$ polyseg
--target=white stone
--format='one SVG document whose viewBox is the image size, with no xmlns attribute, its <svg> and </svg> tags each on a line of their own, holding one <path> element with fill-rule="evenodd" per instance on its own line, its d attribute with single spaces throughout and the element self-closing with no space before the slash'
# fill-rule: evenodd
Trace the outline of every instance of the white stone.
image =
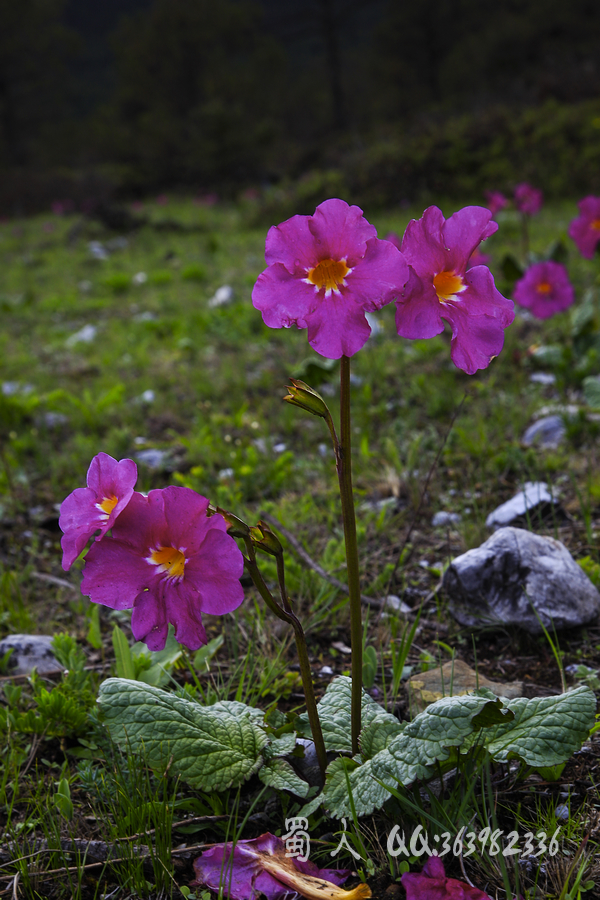
<svg viewBox="0 0 600 900">
<path fill-rule="evenodd" d="M 533 634 L 542 634 L 541 621 L 546 629 L 557 630 L 579 626 L 591 622 L 600 614 L 600 593 L 561 542 L 519 528 L 505 527 L 500 529 L 478 548 L 470 550 L 453 560 L 443 577 L 443 588 L 450 600 L 450 611 L 461 624 L 467 626 L 504 625 L 518 626 Z"/>
<path fill-rule="evenodd" d="M 518 492 L 515 496 L 498 507 L 487 516 L 486 521 L 487 527 L 496 529 L 508 525 L 516 519 L 526 515 L 527 511 L 531 511 L 542 504 L 557 504 L 557 500 L 549 491 L 547 483 L 543 482 L 526 482 L 522 490 Z"/>
<path fill-rule="evenodd" d="M 216 308 L 227 304 L 231 302 L 234 294 L 233 289 L 230 285 L 223 285 L 217 289 L 213 297 L 208 300 L 208 308 Z"/>
<path fill-rule="evenodd" d="M 566 428 L 562 417 L 558 415 L 552 415 L 539 419 L 527 428 L 522 438 L 522 443 L 526 446 L 531 446 L 535 445 L 542 448 L 553 449 L 557 447 L 564 440 L 566 433 Z"/>
<path fill-rule="evenodd" d="M 97 327 L 91 324 L 87 324 L 78 331 L 72 334 L 65 342 L 67 347 L 71 347 L 79 343 L 89 343 L 93 342 L 97 334 Z"/>
<path fill-rule="evenodd" d="M 12 647 L 13 651 L 8 662 L 8 675 L 27 675 L 35 668 L 39 674 L 44 674 L 62 671 L 62 668 L 56 659 L 52 651 L 51 644 L 54 637 L 45 635 L 15 634 L 0 640 L 0 658 Z"/>
<path fill-rule="evenodd" d="M 439 511 L 432 517 L 432 527 L 438 527 L 449 526 L 457 523 L 461 521 L 461 517 L 458 513 L 454 513 L 445 511 Z"/>
</svg>

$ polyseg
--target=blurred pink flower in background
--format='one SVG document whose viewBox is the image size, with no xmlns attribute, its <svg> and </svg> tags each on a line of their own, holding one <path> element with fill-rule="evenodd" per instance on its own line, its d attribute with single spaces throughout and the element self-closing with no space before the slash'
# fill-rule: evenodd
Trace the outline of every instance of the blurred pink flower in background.
<svg viewBox="0 0 600 900">
<path fill-rule="evenodd" d="M 444 330 L 444 319 L 452 326 L 451 357 L 455 364 L 469 374 L 486 367 L 502 348 L 504 340 L 504 329 L 515 319 L 513 302 L 503 297 L 496 288 L 492 274 L 486 266 L 476 265 L 468 270 L 468 263 L 479 244 L 497 230 L 498 225 L 491 220 L 491 211 L 482 207 L 467 207 L 455 213 L 447 221 L 438 207 L 432 206 L 425 211 L 422 218 L 409 222 L 402 243 L 402 252 L 411 269 L 409 279 L 396 304 L 396 324 L 399 335 L 411 339 L 431 338 Z"/>
<path fill-rule="evenodd" d="M 588 196 L 578 203 L 580 215 L 569 224 L 568 235 L 573 239 L 582 255 L 588 259 L 592 258 L 600 239 L 600 197 Z"/>
<path fill-rule="evenodd" d="M 494 190 L 490 191 L 486 191 L 484 195 L 486 199 L 487 206 L 491 212 L 493 217 L 508 204 L 508 200 L 501 192 Z"/>
<path fill-rule="evenodd" d="M 98 542 L 113 525 L 117 517 L 127 505 L 133 494 L 137 476 L 137 466 L 130 458 L 117 461 L 106 453 L 100 452 L 92 461 L 89 467 L 86 480 L 87 487 L 74 490 L 62 503 L 60 513 L 59 526 L 63 532 L 61 543 L 63 551 L 62 569 L 68 570 L 94 533 L 100 529 L 100 534 L 95 538 Z"/>
<path fill-rule="evenodd" d="M 318 353 L 332 359 L 353 355 L 363 347 L 371 332 L 365 313 L 377 310 L 398 297 L 408 277 L 408 268 L 402 254 L 388 241 L 376 239 L 376 228 L 365 219 L 362 210 L 339 199 L 331 199 L 319 204 L 313 216 L 297 215 L 270 229 L 266 241 L 265 257 L 268 267 L 258 278 L 252 293 L 253 306 L 261 311 L 265 325 L 274 328 L 290 327 L 307 328 L 309 345 Z"/>
<path fill-rule="evenodd" d="M 219 199 L 218 193 L 213 192 L 201 195 L 199 195 L 194 199 L 194 203 L 204 206 L 211 207 L 218 203 Z"/>
<path fill-rule="evenodd" d="M 445 876 L 443 861 L 437 856 L 429 857 L 420 873 L 404 873 L 401 877 L 401 882 L 406 892 L 406 900 L 492 900 L 485 892 L 462 881 Z"/>
<path fill-rule="evenodd" d="M 528 215 L 534 215 L 540 210 L 543 204 L 543 192 L 527 183 L 521 183 L 516 186 L 514 193 L 514 200 L 516 209 L 521 212 Z"/>
<path fill-rule="evenodd" d="M 385 236 L 384 240 L 388 241 L 400 250 L 401 246 L 402 240 L 396 232 L 390 232 Z"/>
<path fill-rule="evenodd" d="M 135 200 L 137 201 L 132 201 L 131 205 L 131 209 L 135 212 L 141 212 L 144 208 L 144 203 L 139 200 Z"/>
<path fill-rule="evenodd" d="M 145 642 L 151 651 L 164 649 L 170 623 L 174 624 L 176 640 L 194 651 L 208 642 L 201 618 L 201 612 L 221 615 L 237 608 L 243 600 L 243 589 L 239 582 L 243 569 L 243 557 L 234 539 L 226 533 L 227 525 L 221 515 L 207 516 L 208 500 L 191 489 L 173 486 L 153 491 L 146 496 L 135 492 L 112 526 L 112 535 L 93 545 L 86 557 L 81 590 L 94 602 L 116 609 L 133 608 L 131 624 L 134 638 Z"/>
<path fill-rule="evenodd" d="M 471 255 L 467 264 L 467 270 L 479 265 L 483 265 L 488 266 L 491 260 L 491 255 L 482 253 L 479 247 L 476 247 Z"/>
<path fill-rule="evenodd" d="M 156 198 L 156 203 L 162 206 L 164 206 L 168 205 L 169 201 L 169 199 L 168 195 L 163 193 L 163 194 L 158 195 Z"/>
<path fill-rule="evenodd" d="M 513 297 L 516 303 L 527 309 L 536 317 L 542 319 L 549 318 L 555 314 L 566 309 L 574 303 L 575 293 L 569 279 L 567 271 L 563 264 L 552 261 L 546 261 L 533 264 L 521 279 L 516 282 L 513 293 Z"/>
</svg>

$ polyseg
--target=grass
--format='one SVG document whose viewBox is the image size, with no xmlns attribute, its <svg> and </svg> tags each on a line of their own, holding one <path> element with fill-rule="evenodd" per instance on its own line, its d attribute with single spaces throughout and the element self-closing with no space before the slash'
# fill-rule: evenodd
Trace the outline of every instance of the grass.
<svg viewBox="0 0 600 900">
<path fill-rule="evenodd" d="M 78 592 L 79 571 L 62 572 L 56 507 L 69 492 L 83 484 L 90 459 L 101 449 L 118 459 L 154 449 L 154 460 L 138 462 L 140 491 L 173 484 L 190 486 L 253 523 L 265 511 L 282 523 L 326 571 L 344 581 L 343 538 L 327 437 L 320 422 L 281 402 L 289 376 L 306 377 L 336 410 L 337 365 L 328 370 L 308 347 L 305 332 L 268 330 L 250 303 L 251 287 L 263 267 L 265 228 L 250 225 L 238 207 L 201 208 L 183 199 L 169 204 L 168 219 L 186 228 L 145 227 L 120 244 L 98 224 L 73 217 L 39 217 L 0 224 L 0 547 L 0 637 L 21 632 L 62 633 L 67 676 L 0 680 L 0 895 L 32 898 L 179 897 L 188 890 L 192 860 L 203 844 L 271 831 L 285 833 L 284 819 L 299 812 L 302 802 L 252 781 L 240 791 L 214 795 L 192 790 L 112 745 L 95 714 L 94 699 L 100 681 L 129 664 L 138 678 L 161 661 L 130 648 L 129 614 L 91 606 Z M 402 717 L 408 714 L 400 683 L 406 665 L 426 668 L 455 653 L 497 681 L 517 677 L 560 688 L 557 660 L 600 668 L 600 633 L 596 626 L 559 638 L 558 645 L 517 633 L 463 632 L 452 619 L 437 583 L 450 559 L 487 538 L 486 515 L 527 480 L 546 480 L 559 492 L 565 517 L 530 527 L 561 539 L 594 577 L 600 564 L 597 425 L 583 416 L 569 426 L 566 442 L 553 451 L 525 447 L 519 441 L 535 410 L 550 404 L 580 403 L 583 378 L 600 372 L 600 313 L 596 299 L 598 268 L 570 247 L 568 265 L 581 308 L 586 291 L 594 291 L 591 316 L 581 328 L 569 312 L 543 323 L 520 316 L 507 333 L 505 350 L 488 369 L 468 378 L 450 363 L 447 334 L 426 342 L 399 340 L 389 306 L 378 315 L 382 329 L 352 361 L 355 487 L 363 593 L 377 599 L 389 591 L 413 608 L 409 615 L 371 610 L 364 635 L 373 687 Z M 420 824 L 433 836 L 460 823 L 479 833 L 493 815 L 503 830 L 555 833 L 558 795 L 566 792 L 571 807 L 560 855 L 542 871 L 541 863 L 515 870 L 483 852 L 462 861 L 473 883 L 504 897 L 509 884 L 530 900 L 537 889 L 564 898 L 596 879 L 599 792 L 565 787 L 589 776 L 584 755 L 571 760 L 557 782 L 540 787 L 534 772 L 484 771 L 474 758 L 459 761 L 463 777 L 448 780 L 441 795 L 402 791 L 378 820 L 354 823 L 354 843 L 369 850 L 368 874 L 376 896 L 398 878 L 404 864 L 386 851 L 387 827 L 401 821 L 408 831 Z M 205 618 L 212 650 L 164 662 L 160 684 L 205 702 L 234 698 L 291 716 L 304 703 L 290 637 L 248 588 L 245 604 L 234 616 Z M 307 632 L 318 693 L 334 674 L 348 673 L 349 617 L 345 595 L 317 575 L 289 548 L 285 578 Z M 565 234 L 575 203 L 547 207 L 531 224 L 531 249 L 540 253 Z M 520 254 L 520 222 L 506 213 L 498 234 L 486 242 L 501 289 L 503 257 Z M 381 234 L 398 231 L 421 209 L 367 215 Z M 337 843 L 339 825 L 316 813 L 310 827 L 327 855 Z M 529 381 L 540 362 L 539 346 L 557 346 L 551 387 Z M 431 518 L 440 509 L 460 513 L 459 523 L 433 529 Z M 234 289 L 231 303 L 210 304 L 225 283 Z M 464 394 L 464 401 L 423 494 L 429 473 Z M 100 240 L 110 255 L 98 260 L 89 248 Z M 146 204 L 154 224 L 165 218 L 165 210 Z M 464 875 L 455 858 L 447 864 L 456 878 Z M 265 578 L 275 580 L 275 565 L 265 561 Z M 103 858 L 90 860 L 90 839 Z"/>
</svg>

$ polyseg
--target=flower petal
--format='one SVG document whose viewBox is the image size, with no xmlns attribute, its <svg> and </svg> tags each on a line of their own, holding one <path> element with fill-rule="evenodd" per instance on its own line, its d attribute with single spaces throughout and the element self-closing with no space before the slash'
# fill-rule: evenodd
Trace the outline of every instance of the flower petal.
<svg viewBox="0 0 600 900">
<path fill-rule="evenodd" d="M 486 368 L 494 357 L 498 355 L 502 349 L 504 342 L 504 327 L 500 319 L 493 316 L 483 315 L 471 315 L 467 309 L 460 308 L 454 304 L 448 306 L 443 313 L 443 317 L 452 325 L 451 358 L 455 365 L 468 374 L 474 374 L 477 370 Z"/>
<path fill-rule="evenodd" d="M 365 258 L 357 263 L 351 274 L 347 276 L 348 293 L 367 311 L 378 310 L 399 296 L 408 279 L 408 266 L 403 256 L 391 242 L 371 238 L 366 244 Z"/>
<path fill-rule="evenodd" d="M 338 359 L 343 355 L 352 356 L 363 347 L 371 333 L 371 329 L 366 319 L 363 309 L 345 291 L 340 295 L 332 294 L 328 297 L 323 296 L 317 308 L 307 316 L 308 340 L 311 347 L 321 355 L 331 359 Z"/>
<path fill-rule="evenodd" d="M 318 205 L 313 216 L 309 218 L 308 226 L 314 241 L 318 260 L 329 258 L 336 260 L 346 259 L 348 266 L 352 267 L 365 256 L 367 240 L 376 237 L 376 228 L 365 219 L 362 210 L 357 206 L 349 206 L 345 201 L 338 199 L 330 199 Z"/>
<path fill-rule="evenodd" d="M 133 606 L 137 596 L 151 583 L 154 573 L 145 560 L 129 544 L 107 537 L 102 542 L 93 544 L 86 556 L 84 572 L 80 590 L 94 602 L 116 609 L 125 609 Z"/>
<path fill-rule="evenodd" d="M 166 594 L 168 587 L 166 581 L 156 578 L 148 590 L 143 591 L 136 597 L 132 613 L 131 625 L 135 640 L 145 642 L 150 650 L 157 651 L 164 649 L 168 633 L 168 620 Z"/>
<path fill-rule="evenodd" d="M 483 207 L 471 206 L 460 209 L 447 219 L 443 227 L 444 244 L 447 251 L 447 255 L 444 268 L 459 273 L 463 273 L 474 250 L 482 242 L 498 230 L 498 224 L 492 220 L 491 210 Z"/>
<path fill-rule="evenodd" d="M 420 220 L 410 220 L 403 237 L 401 250 L 407 263 L 414 268 L 417 275 L 433 278 L 434 274 L 444 270 L 446 258 L 443 235 L 444 217 L 439 208 L 432 206 L 425 210 Z"/>
<path fill-rule="evenodd" d="M 269 266 L 278 263 L 283 265 L 290 274 L 305 273 L 306 269 L 314 267 L 319 262 L 316 254 L 314 238 L 309 228 L 310 216 L 296 215 L 277 226 L 272 226 L 267 233 L 265 249 L 265 260 Z"/>
<path fill-rule="evenodd" d="M 255 308 L 261 311 L 265 325 L 274 328 L 289 327 L 294 324 L 301 328 L 306 326 L 306 317 L 320 302 L 319 293 L 313 285 L 306 283 L 304 270 L 300 275 L 292 275 L 280 262 L 272 265 L 259 276 L 252 292 L 252 301 Z"/>
<path fill-rule="evenodd" d="M 189 559 L 185 568 L 184 584 L 189 586 L 198 593 L 199 609 L 203 612 L 218 615 L 222 615 L 235 609 L 243 602 L 244 592 L 239 580 L 243 573 L 243 558 L 235 541 L 231 536 L 218 530 L 214 529 L 209 531 L 197 554 Z"/>
<path fill-rule="evenodd" d="M 444 324 L 441 318 L 442 307 L 434 288 L 432 282 L 419 277 L 413 268 L 409 266 L 409 278 L 400 298 L 396 302 L 396 325 L 399 336 L 411 339 L 429 339 L 444 331 Z"/>
</svg>

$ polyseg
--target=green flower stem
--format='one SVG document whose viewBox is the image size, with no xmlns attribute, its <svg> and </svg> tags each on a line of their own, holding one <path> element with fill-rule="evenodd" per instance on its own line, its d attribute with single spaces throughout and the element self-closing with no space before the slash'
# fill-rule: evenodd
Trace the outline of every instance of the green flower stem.
<svg viewBox="0 0 600 900">
<path fill-rule="evenodd" d="M 321 727 L 317 709 L 305 635 L 300 622 L 293 611 L 284 609 L 276 602 L 268 588 L 256 563 L 254 549 L 249 538 L 245 542 L 250 556 L 244 558 L 246 567 L 256 587 L 269 609 L 282 620 L 293 626 L 308 716 L 321 773 L 324 779 L 327 766 L 327 756 Z"/>
<path fill-rule="evenodd" d="M 340 374 L 340 440 L 337 452 L 337 469 L 339 482 L 345 543 L 351 618 L 351 662 L 352 684 L 351 707 L 352 735 L 352 752 L 356 755 L 359 751 L 359 737 L 361 729 L 362 671 L 362 620 L 358 552 L 352 482 L 351 459 L 350 373 L 350 359 L 342 355 Z"/>
</svg>

